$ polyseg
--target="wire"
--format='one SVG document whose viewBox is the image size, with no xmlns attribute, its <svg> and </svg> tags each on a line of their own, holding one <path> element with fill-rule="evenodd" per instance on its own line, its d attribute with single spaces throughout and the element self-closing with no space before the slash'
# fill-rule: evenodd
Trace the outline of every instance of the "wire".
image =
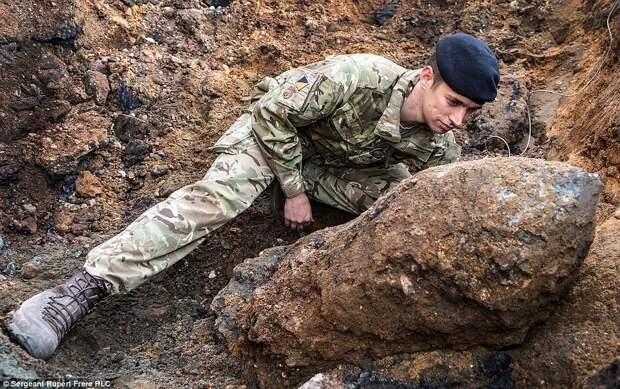
<svg viewBox="0 0 620 389">
<path fill-rule="evenodd" d="M 503 141 L 507 148 L 508 152 L 508 157 L 512 156 L 511 155 L 511 152 L 510 147 L 507 141 L 503 138 L 499 136 L 495 135 L 491 135 L 487 138 L 497 138 Z M 485 149 L 486 147 L 486 141 L 485 143 Z"/>
<path fill-rule="evenodd" d="M 610 24 L 611 17 L 620 3 L 620 0 L 616 0 L 609 13 L 607 19 L 607 28 L 609 35 L 609 46 L 595 73 L 585 85 L 576 92 L 569 94 L 559 92 L 545 89 L 534 90 L 529 95 L 526 102 L 526 111 L 528 119 L 528 140 L 525 148 L 519 156 L 525 154 L 530 144 L 532 136 L 532 124 L 531 115 L 529 107 L 530 98 L 535 93 L 548 93 L 558 95 L 564 97 L 573 97 L 579 95 L 587 89 L 600 73 L 613 47 L 613 36 Z M 510 149 L 508 145 L 509 157 L 510 155 Z"/>
<path fill-rule="evenodd" d="M 610 24 L 611 17 L 620 3 L 620 0 L 616 0 L 609 13 L 607 19 L 607 28 L 609 35 L 609 46 L 600 64 L 594 74 L 586 84 L 576 92 L 570 94 L 544 89 L 535 90 L 531 91 L 526 101 L 525 109 L 528 120 L 528 140 L 525 148 L 518 156 L 523 156 L 530 146 L 532 135 L 532 123 L 530 110 L 529 108 L 531 96 L 536 93 L 548 93 L 558 95 L 564 97 L 573 97 L 578 95 L 587 89 L 600 73 L 613 47 L 613 36 Z M 508 142 L 503 138 L 497 135 L 493 135 L 488 138 L 498 138 L 504 142 L 508 151 L 508 157 L 511 157 L 511 151 Z"/>
</svg>

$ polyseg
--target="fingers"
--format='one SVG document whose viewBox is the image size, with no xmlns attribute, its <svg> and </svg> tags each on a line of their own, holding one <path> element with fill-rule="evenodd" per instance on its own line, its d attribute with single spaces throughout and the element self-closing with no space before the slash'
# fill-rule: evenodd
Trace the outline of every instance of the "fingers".
<svg viewBox="0 0 620 389">
<path fill-rule="evenodd" d="M 286 227 L 290 228 L 291 230 L 298 231 L 303 231 L 304 227 L 305 227 L 311 224 L 311 223 L 315 220 L 311 218 L 303 222 L 302 220 L 296 221 L 285 219 L 284 223 Z"/>
</svg>

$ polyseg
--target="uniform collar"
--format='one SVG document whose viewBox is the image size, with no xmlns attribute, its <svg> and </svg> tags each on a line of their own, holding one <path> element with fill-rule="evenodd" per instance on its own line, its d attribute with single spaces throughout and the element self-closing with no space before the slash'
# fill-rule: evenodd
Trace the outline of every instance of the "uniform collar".
<svg viewBox="0 0 620 389">
<path fill-rule="evenodd" d="M 395 143 L 401 141 L 400 124 L 400 111 L 405 98 L 413 89 L 419 78 L 422 69 L 416 70 L 408 70 L 401 75 L 393 88 L 387 107 L 377 123 L 374 133 L 375 134 L 391 142 Z"/>
</svg>

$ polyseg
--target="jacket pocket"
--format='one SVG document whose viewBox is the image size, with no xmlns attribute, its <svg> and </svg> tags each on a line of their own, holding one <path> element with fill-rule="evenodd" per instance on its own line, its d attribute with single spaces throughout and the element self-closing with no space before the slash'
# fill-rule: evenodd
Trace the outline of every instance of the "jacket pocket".
<svg viewBox="0 0 620 389">
<path fill-rule="evenodd" d="M 348 103 L 345 103 L 342 107 L 337 110 L 332 116 L 330 120 L 331 125 L 341 138 L 352 145 L 357 145 L 365 140 L 364 131 L 355 108 Z"/>
</svg>

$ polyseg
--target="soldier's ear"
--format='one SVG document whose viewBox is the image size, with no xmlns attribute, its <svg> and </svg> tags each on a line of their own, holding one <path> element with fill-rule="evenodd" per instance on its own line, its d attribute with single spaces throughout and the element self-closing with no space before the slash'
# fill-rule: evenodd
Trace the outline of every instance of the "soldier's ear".
<svg viewBox="0 0 620 389">
<path fill-rule="evenodd" d="M 431 66 L 425 66 L 422 70 L 420 77 L 420 82 L 424 90 L 425 89 L 431 89 L 434 79 L 434 74 L 433 70 Z"/>
</svg>

